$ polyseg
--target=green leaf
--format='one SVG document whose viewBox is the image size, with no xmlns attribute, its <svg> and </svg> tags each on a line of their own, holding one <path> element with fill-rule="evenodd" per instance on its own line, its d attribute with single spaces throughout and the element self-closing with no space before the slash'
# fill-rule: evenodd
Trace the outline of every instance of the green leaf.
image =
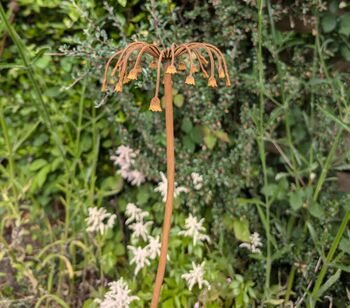
<svg viewBox="0 0 350 308">
<path fill-rule="evenodd" d="M 205 136 L 203 140 L 204 140 L 205 145 L 207 146 L 209 150 L 211 150 L 215 147 L 217 139 L 214 135 L 208 135 L 206 136 Z"/>
<path fill-rule="evenodd" d="M 289 197 L 289 202 L 293 210 L 297 211 L 298 210 L 302 207 L 304 201 L 302 189 L 301 191 L 300 189 L 293 192 L 290 192 Z"/>
<path fill-rule="evenodd" d="M 182 122 L 181 129 L 182 131 L 186 133 L 190 133 L 190 132 L 193 128 L 193 126 L 191 120 L 189 118 L 185 117 Z"/>
<path fill-rule="evenodd" d="M 334 30 L 336 26 L 337 23 L 336 16 L 332 14 L 328 13 L 324 16 L 322 17 L 321 22 L 322 27 L 324 31 L 324 32 L 328 33 Z"/>
<path fill-rule="evenodd" d="M 31 171 L 35 171 L 42 168 L 43 166 L 48 164 L 48 162 L 44 159 L 36 159 L 38 160 L 34 160 L 29 166 L 28 169 Z"/>
<path fill-rule="evenodd" d="M 308 208 L 310 214 L 316 218 L 321 219 L 323 219 L 325 216 L 325 212 L 324 210 L 319 203 L 315 202 L 312 202 L 310 206 Z"/>
<path fill-rule="evenodd" d="M 347 36 L 350 34 L 350 13 L 346 13 L 340 17 L 340 23 L 339 30 L 338 32 Z"/>
<path fill-rule="evenodd" d="M 236 238 L 241 241 L 246 242 L 250 241 L 250 237 L 249 224 L 247 220 L 245 219 L 237 219 L 233 220 L 233 227 L 234 233 Z"/>
<path fill-rule="evenodd" d="M 342 56 L 346 61 L 350 62 L 350 49 L 345 45 L 341 45 L 340 48 L 340 52 Z"/>
<path fill-rule="evenodd" d="M 126 6 L 127 2 L 127 0 L 117 0 L 120 5 L 124 7 Z"/>
<path fill-rule="evenodd" d="M 336 273 L 331 276 L 320 288 L 318 292 L 318 297 L 321 297 L 323 294 L 325 292 L 335 283 L 339 280 L 341 274 L 341 270 L 339 268 Z"/>
<path fill-rule="evenodd" d="M 339 248 L 339 249 L 350 255 L 350 239 L 344 238 L 340 241 Z"/>
<path fill-rule="evenodd" d="M 184 102 L 184 96 L 182 94 L 178 94 L 174 96 L 174 103 L 177 107 L 181 108 L 183 106 Z"/>
</svg>

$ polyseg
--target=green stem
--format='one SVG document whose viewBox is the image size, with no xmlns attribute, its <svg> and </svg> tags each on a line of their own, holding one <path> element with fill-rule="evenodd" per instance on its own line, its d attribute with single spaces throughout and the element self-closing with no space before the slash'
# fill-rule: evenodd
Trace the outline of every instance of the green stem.
<svg viewBox="0 0 350 308">
<path fill-rule="evenodd" d="M 8 152 L 9 173 L 11 188 L 15 197 L 15 199 L 16 203 L 18 199 L 17 194 L 17 190 L 15 182 L 15 177 L 14 164 L 15 166 L 14 160 L 11 142 L 9 137 L 7 124 L 5 119 L 3 107 L 1 105 L 0 114 L 0 120 L 3 133 L 5 142 Z"/>
<path fill-rule="evenodd" d="M 258 48 L 257 52 L 258 64 L 259 94 L 259 126 L 258 128 L 259 132 L 257 140 L 259 154 L 262 166 L 264 186 L 268 186 L 268 181 L 266 161 L 266 155 L 264 145 L 264 116 L 265 104 L 263 87 L 264 85 L 264 70 L 262 50 L 262 40 L 263 18 L 263 14 L 264 0 L 258 0 Z M 268 196 L 265 196 L 266 208 L 266 222 L 265 229 L 267 240 L 266 264 L 265 281 L 265 292 L 268 292 L 270 285 L 270 279 L 272 263 L 271 252 L 271 246 L 270 223 L 270 204 L 268 200 Z"/>
</svg>

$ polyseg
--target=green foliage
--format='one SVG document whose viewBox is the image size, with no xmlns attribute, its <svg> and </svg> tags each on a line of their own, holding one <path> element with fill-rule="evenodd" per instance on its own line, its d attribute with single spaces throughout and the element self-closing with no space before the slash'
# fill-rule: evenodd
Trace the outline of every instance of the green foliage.
<svg viewBox="0 0 350 308">
<path fill-rule="evenodd" d="M 135 244 L 130 230 L 125 223 L 127 203 L 133 202 L 149 214 L 153 236 L 161 235 L 163 204 L 160 194 L 154 190 L 160 181 L 160 172 L 166 172 L 164 114 L 151 114 L 147 109 L 154 90 L 154 73 L 144 68 L 143 78 L 125 89 L 124 94 L 100 93 L 105 60 L 115 51 L 135 39 L 168 45 L 172 42 L 207 41 L 216 45 L 223 51 L 227 60 L 233 87 L 213 90 L 207 88 L 205 80 L 197 78 L 195 87 L 185 86 L 181 76 L 174 76 L 174 105 L 177 184 L 189 190 L 176 198 L 169 250 L 169 262 L 161 299 L 162 307 L 192 307 L 197 303 L 206 307 L 287 306 L 291 304 L 312 307 L 329 304 L 330 298 L 335 308 L 349 304 L 350 240 L 347 223 L 350 218 L 349 197 L 349 112 L 350 20 L 349 5 L 342 1 L 317 2 L 304 0 L 302 5 L 271 1 L 235 1 L 223 0 L 201 1 L 119 1 L 59 1 L 17 0 L 18 7 L 5 7 L 4 16 L 15 18 L 7 25 L 1 21 L 0 100 L 0 231 L 0 306 L 23 305 L 29 306 L 98 307 L 94 299 L 102 299 L 107 290 L 107 283 L 123 277 L 139 300 L 131 306 L 148 307 L 157 266 L 155 259 L 135 276 L 128 245 Z M 135 168 L 145 173 L 146 181 L 138 187 L 124 180 L 110 158 L 121 144 L 136 150 Z M 87 232 L 88 208 L 101 207 L 117 215 L 116 224 L 103 235 Z M 205 220 L 204 225 L 211 240 L 194 246 L 191 238 L 179 236 L 189 213 Z M 181 276 L 191 269 L 191 262 L 200 263 L 205 260 L 205 278 L 212 285 L 210 290 L 196 286 L 190 291 Z M 249 242 L 256 231 L 262 238 L 261 253 L 252 253 L 239 245 Z M 197 189 L 192 178 L 193 171 L 203 176 L 203 186 Z"/>
</svg>

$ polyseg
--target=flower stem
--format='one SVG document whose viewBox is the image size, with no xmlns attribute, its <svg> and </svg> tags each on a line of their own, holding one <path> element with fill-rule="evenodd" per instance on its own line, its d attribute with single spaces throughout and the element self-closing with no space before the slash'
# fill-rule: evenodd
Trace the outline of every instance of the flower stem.
<svg viewBox="0 0 350 308">
<path fill-rule="evenodd" d="M 165 74 L 164 81 L 165 109 L 166 117 L 166 137 L 167 145 L 166 149 L 167 155 L 167 197 L 166 201 L 163 225 L 161 249 L 156 278 L 151 305 L 151 308 L 157 308 L 166 265 L 168 245 L 168 240 L 171 226 L 171 222 L 174 194 L 174 176 L 175 170 L 174 147 L 173 113 L 172 90 L 172 79 L 171 74 Z"/>
</svg>

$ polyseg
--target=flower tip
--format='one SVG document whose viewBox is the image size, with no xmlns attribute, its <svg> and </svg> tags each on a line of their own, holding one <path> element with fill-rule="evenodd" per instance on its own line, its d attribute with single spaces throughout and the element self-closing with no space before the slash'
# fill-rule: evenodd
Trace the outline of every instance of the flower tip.
<svg viewBox="0 0 350 308">
<path fill-rule="evenodd" d="M 217 83 L 215 77 L 211 76 L 208 81 L 208 86 L 213 88 L 217 87 Z"/>
<path fill-rule="evenodd" d="M 151 61 L 149 67 L 152 69 L 156 69 L 157 67 L 157 62 L 155 61 Z"/>
<path fill-rule="evenodd" d="M 227 79 L 226 82 L 226 87 L 230 87 L 231 85 L 230 79 Z"/>
<path fill-rule="evenodd" d="M 188 75 L 186 78 L 185 83 L 191 85 L 195 85 L 195 80 L 193 76 L 192 75 Z"/>
<path fill-rule="evenodd" d="M 185 63 L 181 61 L 182 62 L 179 62 L 178 68 L 181 72 L 182 71 L 186 70 L 186 64 Z"/>
<path fill-rule="evenodd" d="M 225 73 L 223 69 L 220 69 L 219 72 L 219 77 L 220 79 L 225 78 Z"/>
<path fill-rule="evenodd" d="M 171 74 L 176 74 L 177 72 L 176 67 L 172 64 L 168 66 L 166 72 L 166 73 Z"/>
<path fill-rule="evenodd" d="M 115 88 L 115 92 L 122 92 L 122 82 L 120 81 L 116 84 Z"/>
<path fill-rule="evenodd" d="M 153 97 L 150 104 L 149 109 L 150 111 L 157 112 L 161 112 L 162 110 L 160 104 L 160 99 L 157 97 Z"/>
<path fill-rule="evenodd" d="M 132 69 L 129 73 L 127 77 L 128 79 L 132 80 L 136 80 L 137 78 L 137 69 Z"/>
<path fill-rule="evenodd" d="M 105 83 L 102 85 L 102 87 L 101 91 L 104 92 L 108 91 L 107 90 L 107 87 Z"/>
</svg>

